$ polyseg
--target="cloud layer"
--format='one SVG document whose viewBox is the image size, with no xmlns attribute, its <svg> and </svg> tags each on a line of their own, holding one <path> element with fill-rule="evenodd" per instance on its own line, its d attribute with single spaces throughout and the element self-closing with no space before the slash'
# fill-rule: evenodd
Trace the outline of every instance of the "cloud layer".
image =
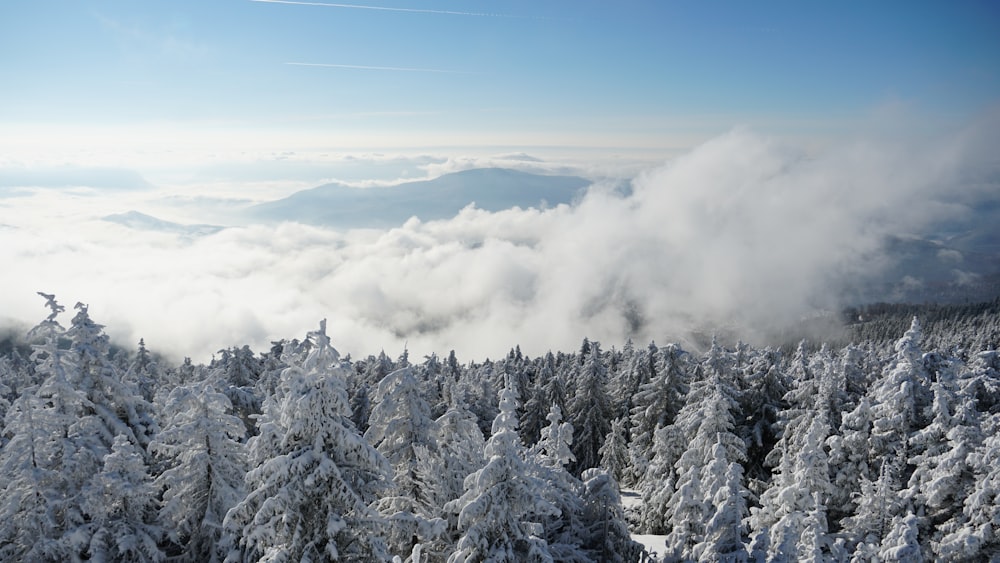
<svg viewBox="0 0 1000 563">
<path fill-rule="evenodd" d="M 816 311 L 835 308 L 845 297 L 844 290 L 876 276 L 894 260 L 882 248 L 885 235 L 918 231 L 933 222 L 961 217 L 969 203 L 996 189 L 996 164 L 982 147 L 984 127 L 965 134 L 912 145 L 861 140 L 810 155 L 749 131 L 735 130 L 636 177 L 628 196 L 598 182 L 578 205 L 491 213 L 468 207 L 453 219 L 431 222 L 410 221 L 396 229 L 338 232 L 296 224 L 239 227 L 197 238 L 141 231 L 93 219 L 94 215 L 65 214 L 58 206 L 74 204 L 52 196 L 34 201 L 38 215 L 21 215 L 1 232 L 0 260 L 11 266 L 0 272 L 0 315 L 35 324 L 45 316 L 37 291 L 54 292 L 68 306 L 80 299 L 115 338 L 134 343 L 141 337 L 154 349 L 203 361 L 221 347 L 246 343 L 263 350 L 271 339 L 300 337 L 323 317 L 340 351 L 366 355 L 382 349 L 395 354 L 405 345 L 416 355 L 455 349 L 463 359 L 495 357 L 518 343 L 529 355 L 576 347 L 584 336 L 619 346 L 628 336 L 641 341 L 681 338 L 691 330 L 736 327 L 747 339 L 757 338 Z M 18 209 L 8 202 L 0 214 L 12 218 Z"/>
</svg>

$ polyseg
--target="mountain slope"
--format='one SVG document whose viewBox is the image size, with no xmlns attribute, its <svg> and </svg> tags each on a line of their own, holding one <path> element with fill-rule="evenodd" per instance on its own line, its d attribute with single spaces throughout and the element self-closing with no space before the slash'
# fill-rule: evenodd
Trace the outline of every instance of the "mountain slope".
<svg viewBox="0 0 1000 563">
<path fill-rule="evenodd" d="M 358 188 L 336 183 L 298 192 L 284 199 L 253 206 L 247 211 L 250 219 L 266 221 L 293 221 L 334 227 L 387 227 L 399 225 L 414 216 L 426 221 L 451 217 L 471 203 L 484 210 L 497 211 L 514 207 L 530 207 L 551 206 L 572 202 L 590 182 L 580 177 L 539 175 L 507 169 L 491 168 L 469 170 L 445 175 L 431 180 L 409 182 L 389 187 L 371 188 Z"/>
<path fill-rule="evenodd" d="M 192 236 L 198 236 L 212 234 L 223 229 L 223 227 L 198 224 L 183 224 L 166 221 L 134 210 L 123 213 L 108 215 L 102 218 L 103 220 L 121 225 L 136 230 L 170 233 Z"/>
</svg>

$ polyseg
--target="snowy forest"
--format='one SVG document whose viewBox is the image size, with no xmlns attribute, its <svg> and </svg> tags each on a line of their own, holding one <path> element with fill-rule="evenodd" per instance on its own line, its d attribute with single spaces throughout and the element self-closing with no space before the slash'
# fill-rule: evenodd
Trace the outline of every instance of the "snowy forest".
<svg viewBox="0 0 1000 563">
<path fill-rule="evenodd" d="M 412 359 L 406 351 L 355 358 L 338 354 L 322 320 L 314 331 L 255 352 L 246 346 L 220 350 L 209 364 L 168 365 L 140 340 L 134 350 L 119 349 L 82 303 L 67 311 L 53 296 L 42 294 L 49 315 L 20 339 L 4 343 L 0 369 L 0 561 L 371 561 L 432 562 L 525 561 L 1000 561 L 1000 300 L 976 305 L 923 307 L 885 306 L 849 311 L 846 341 L 762 347 L 707 338 L 703 346 L 624 342 L 617 347 L 583 339 L 579 349 L 530 358 L 515 347 L 504 358 L 462 363 L 455 352 Z M 662 537 L 664 552 L 653 552 L 633 539 L 642 535 Z"/>
</svg>

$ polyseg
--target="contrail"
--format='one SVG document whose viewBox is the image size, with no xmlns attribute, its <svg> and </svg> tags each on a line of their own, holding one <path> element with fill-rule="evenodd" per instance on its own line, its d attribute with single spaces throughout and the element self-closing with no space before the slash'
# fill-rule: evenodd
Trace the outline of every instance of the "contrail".
<svg viewBox="0 0 1000 563">
<path fill-rule="evenodd" d="M 440 69 L 379 66 L 357 65 L 338 64 L 316 63 L 294 62 L 287 62 L 285 65 L 334 68 L 358 70 L 395 71 L 410 72 L 422 72 L 433 73 L 456 74 L 475 74 L 471 72 Z M 270 1 L 268 0 L 252 0 L 255 1 Z"/>
<path fill-rule="evenodd" d="M 433 14 L 465 16 L 486 17 L 519 18 L 523 18 L 522 16 L 488 13 L 443 10 L 378 6 L 340 3 L 314 2 L 294 0 L 250 0 L 255 2 L 297 5 L 318 6 L 348 9 L 358 9 L 397 12 Z"/>
</svg>

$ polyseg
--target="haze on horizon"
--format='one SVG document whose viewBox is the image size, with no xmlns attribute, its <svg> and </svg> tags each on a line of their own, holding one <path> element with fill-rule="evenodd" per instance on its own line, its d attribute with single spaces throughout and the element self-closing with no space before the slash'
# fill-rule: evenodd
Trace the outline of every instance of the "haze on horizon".
<svg viewBox="0 0 1000 563">
<path fill-rule="evenodd" d="M 494 357 L 518 343 L 531 354 L 575 346 L 585 336 L 618 345 L 628 337 L 660 340 L 696 325 L 732 325 L 762 331 L 838 305 L 844 280 L 864 280 L 892 267 L 883 237 L 918 232 L 944 220 L 960 220 L 1000 193 L 996 155 L 1000 90 L 1000 9 L 992 2 L 769 3 L 707 2 L 365 2 L 352 4 L 239 0 L 159 3 L 13 0 L 0 7 L 0 73 L 11 86 L 0 90 L 0 256 L 0 317 L 31 326 L 45 317 L 38 290 L 56 294 L 68 307 L 78 300 L 126 346 L 144 337 L 153 349 L 203 360 L 221 347 L 249 343 L 261 350 L 272 339 L 299 337 L 326 317 L 337 348 L 357 355 L 395 349 Z M 372 187 L 478 167 L 508 167 L 538 173 L 579 175 L 595 182 L 588 195 L 572 206 L 487 212 L 470 208 L 449 221 L 409 221 L 395 229 L 343 231 L 297 224 L 247 225 L 234 210 L 333 181 Z M 205 236 L 130 230 L 100 218 L 133 210 L 183 224 L 205 223 L 233 227 Z M 635 181 L 630 196 L 607 188 L 621 178 Z"/>
</svg>

